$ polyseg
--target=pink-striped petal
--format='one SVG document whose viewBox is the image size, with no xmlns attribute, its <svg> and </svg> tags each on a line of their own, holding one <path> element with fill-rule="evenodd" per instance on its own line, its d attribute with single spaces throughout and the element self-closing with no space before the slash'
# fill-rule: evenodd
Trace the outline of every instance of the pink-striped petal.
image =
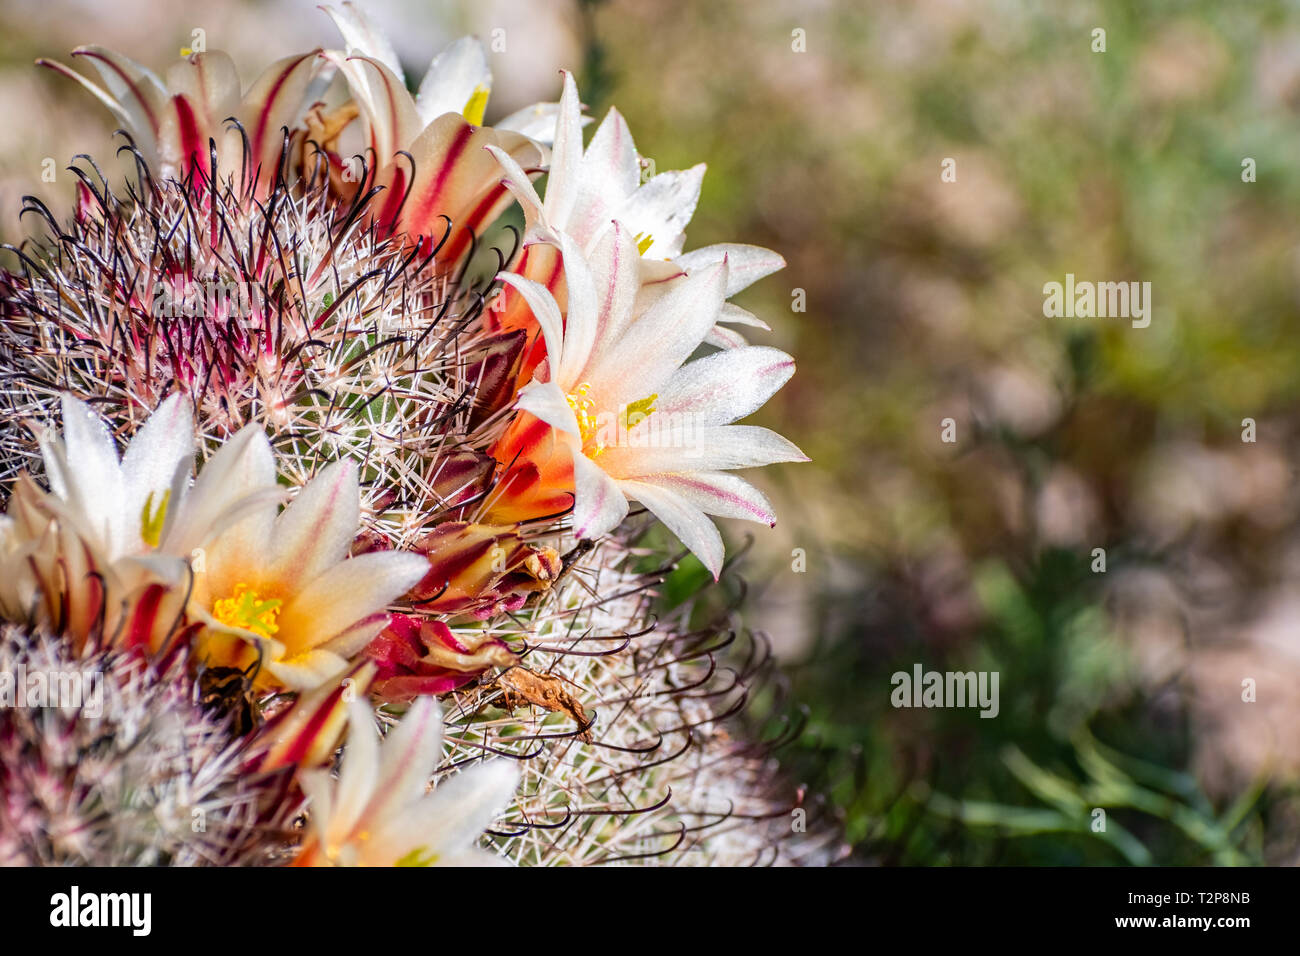
<svg viewBox="0 0 1300 956">
<path fill-rule="evenodd" d="M 320 7 L 334 22 L 344 40 L 348 53 L 370 57 L 384 64 L 396 77 L 405 82 L 405 77 L 398 57 L 388 38 L 372 23 L 361 8 L 350 2 L 345 2 L 341 11 L 328 6 Z"/>
<path fill-rule="evenodd" d="M 366 810 L 367 819 L 382 821 L 402 807 L 418 800 L 426 793 L 442 753 L 443 723 L 439 706 L 433 697 L 420 697 L 413 702 L 400 722 L 385 738 L 377 772 L 377 787 L 373 798 Z"/>
<path fill-rule="evenodd" d="M 773 526 L 777 520 L 770 501 L 759 490 L 739 476 L 728 472 L 692 472 L 678 475 L 657 475 L 642 479 L 642 483 L 654 485 L 677 495 L 706 514 L 753 521 Z"/>
<path fill-rule="evenodd" d="M 725 297 L 729 298 L 763 278 L 785 267 L 786 263 L 782 256 L 768 249 L 752 245 L 724 243 L 712 245 L 680 255 L 672 261 L 689 273 L 701 271 L 725 259 L 728 263 L 729 271 Z"/>
<path fill-rule="evenodd" d="M 656 404 L 657 414 L 687 416 L 697 425 L 726 425 L 750 415 L 764 405 L 795 373 L 794 359 L 785 352 L 769 347 L 747 346 L 709 355 L 691 362 L 677 370 L 663 387 Z"/>
<path fill-rule="evenodd" d="M 631 134 L 624 119 L 616 109 L 611 109 L 598 128 L 583 156 L 580 166 L 581 190 L 564 224 L 564 230 L 573 236 L 584 249 L 590 249 L 608 227 L 619 209 L 640 186 L 640 166 Z"/>
</svg>

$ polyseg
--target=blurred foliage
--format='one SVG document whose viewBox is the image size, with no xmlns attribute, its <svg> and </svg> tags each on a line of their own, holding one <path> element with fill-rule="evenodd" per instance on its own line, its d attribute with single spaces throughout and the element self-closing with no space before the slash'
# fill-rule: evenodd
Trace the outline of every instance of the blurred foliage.
<svg viewBox="0 0 1300 956">
<path fill-rule="evenodd" d="M 1300 379 L 1300 277 L 1300 12 L 1294 5 L 1193 3 L 769 3 L 599 4 L 593 15 L 609 96 L 585 96 L 596 116 L 616 102 L 659 170 L 709 161 L 691 245 L 741 238 L 780 250 L 790 267 L 739 298 L 774 326 L 768 341 L 796 354 L 800 374 L 756 419 L 796 438 L 816 465 L 772 471 L 782 526 L 774 544 L 759 534 L 751 577 L 776 582 L 752 601 L 754 627 L 777 613 L 777 640 L 796 617 L 811 643 L 791 642 L 790 687 L 766 703 L 777 720 L 799 719 L 786 700 L 808 708 L 800 745 L 784 752 L 788 774 L 824 795 L 860 860 L 889 863 L 1160 864 L 1296 862 L 1299 844 L 1295 754 L 1257 754 L 1240 740 L 1295 739 L 1300 708 L 1256 714 L 1240 701 L 1240 674 L 1290 680 L 1295 663 L 1250 630 L 1270 599 L 1299 590 L 1293 453 Z M 1003 711 L 990 721 L 973 710 L 894 710 L 889 675 L 919 663 L 929 670 L 998 670 Z M 1070 274 L 1092 280 L 1151 282 L 1152 326 L 1136 330 L 1124 319 L 1045 319 L 1042 286 Z M 957 444 L 939 441 L 940 421 L 953 418 Z M 1092 832 L 1092 808 L 1107 810 L 1107 832 Z M 1243 418 L 1257 422 L 1258 442 L 1242 443 Z M 957 182 L 940 181 L 944 158 L 956 159 Z M 805 549 L 808 573 L 791 567 L 791 548 Z M 1106 548 L 1106 574 L 1091 570 L 1095 547 Z M 1106 52 L 1092 52 L 1095 27 L 1106 29 Z M 807 53 L 791 49 L 793 29 L 805 30 Z M 1245 157 L 1257 163 L 1257 182 L 1242 181 Z M 808 312 L 791 311 L 800 289 Z"/>
</svg>

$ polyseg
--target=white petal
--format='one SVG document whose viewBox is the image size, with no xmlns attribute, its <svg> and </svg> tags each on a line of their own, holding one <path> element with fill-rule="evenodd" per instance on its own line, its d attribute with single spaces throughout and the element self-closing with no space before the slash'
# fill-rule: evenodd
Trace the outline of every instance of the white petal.
<svg viewBox="0 0 1300 956">
<path fill-rule="evenodd" d="M 752 313 L 729 302 L 725 302 L 720 310 L 718 320 L 721 323 L 737 324 L 759 328 L 770 332 L 771 327 Z"/>
<path fill-rule="evenodd" d="M 433 773 L 441 759 L 443 724 L 439 705 L 433 697 L 419 697 L 412 704 L 398 725 L 388 732 L 383 745 L 378 772 L 378 787 L 366 814 L 372 819 L 381 820 L 422 798 L 428 790 Z"/>
<path fill-rule="evenodd" d="M 548 147 L 553 142 L 559 107 L 559 103 L 546 103 L 538 102 L 513 113 L 493 125 L 495 129 L 516 132 Z"/>
<path fill-rule="evenodd" d="M 416 849 L 442 860 L 458 856 L 476 844 L 484 831 L 511 801 L 519 781 L 519 770 L 512 760 L 498 758 L 484 764 L 471 767 L 440 783 L 433 793 L 407 812 L 389 820 L 375 840 L 393 847 L 402 847 L 398 857 Z"/>
<path fill-rule="evenodd" d="M 716 325 L 707 333 L 703 344 L 726 350 L 732 350 L 744 348 L 749 345 L 748 341 L 741 333 L 722 325 Z"/>
<path fill-rule="evenodd" d="M 567 292 L 567 311 L 564 325 L 562 353 L 555 380 L 563 385 L 578 382 L 577 376 L 586 366 L 594 345 L 598 322 L 596 293 L 590 268 L 576 242 L 566 234 L 560 235 Z"/>
<path fill-rule="evenodd" d="M 627 514 L 629 509 L 625 496 L 618 486 L 598 465 L 579 451 L 574 451 L 575 500 L 573 518 L 574 535 L 578 538 L 596 538 L 615 529 Z"/>
<path fill-rule="evenodd" d="M 640 166 L 631 134 L 624 119 L 616 109 L 611 109 L 597 130 L 583 157 L 580 168 L 581 190 L 567 219 L 565 230 L 575 237 L 585 249 L 590 249 L 608 227 L 618 211 L 640 185 Z"/>
<path fill-rule="evenodd" d="M 705 165 L 700 164 L 688 170 L 664 172 L 654 177 L 634 193 L 615 214 L 615 218 L 623 222 L 639 243 L 647 239 L 651 241 L 641 254 L 651 258 L 670 259 L 679 254 L 685 239 L 684 230 L 693 215 L 699 198 Z"/>
<path fill-rule="evenodd" d="M 172 97 L 183 96 L 196 108 L 201 131 L 205 131 L 238 111 L 240 105 L 241 87 L 237 69 L 232 59 L 223 52 L 214 50 L 176 61 L 166 72 L 166 85 Z M 172 136 L 178 133 L 173 126 Z"/>
<path fill-rule="evenodd" d="M 559 369 L 563 367 L 564 322 L 554 297 L 546 287 L 536 282 L 513 273 L 505 272 L 498 276 L 521 294 L 540 326 L 546 346 L 548 360 L 552 369 Z M 572 383 L 560 382 L 564 387 Z"/>
<path fill-rule="evenodd" d="M 341 676 L 348 666 L 348 661 L 328 650 L 314 649 L 295 656 L 266 662 L 265 669 L 290 691 L 301 692 L 313 690 L 332 680 Z"/>
<path fill-rule="evenodd" d="M 613 350 L 603 355 L 586 374 L 606 406 L 621 407 L 628 403 L 641 400 L 658 391 L 699 345 L 715 323 L 722 302 L 727 269 L 726 263 L 721 263 L 675 284 L 643 314 L 632 322 Z"/>
<path fill-rule="evenodd" d="M 561 388 L 554 382 L 541 383 L 534 381 L 519 392 L 515 408 L 528 412 L 552 427 L 575 436 L 580 434 L 574 411 Z"/>
<path fill-rule="evenodd" d="M 286 591 L 295 590 L 300 583 L 309 582 L 344 559 L 357 535 L 360 518 L 360 495 L 357 470 L 351 461 L 337 461 L 326 467 L 304 487 L 279 516 L 272 529 L 271 552 L 267 556 L 266 576 L 276 579 Z"/>
<path fill-rule="evenodd" d="M 157 152 L 160 118 L 167 94 L 158 76 L 148 69 L 124 56 L 96 45 L 88 45 L 74 50 L 72 55 L 89 57 L 111 95 L 103 101 L 107 104 L 116 103 L 123 109 L 119 116 L 126 118 L 126 124 L 139 148 L 148 156 Z M 89 83 L 82 84 L 93 93 L 96 87 Z M 77 78 L 72 70 L 65 74 Z"/>
<path fill-rule="evenodd" d="M 350 660 L 358 655 L 392 623 L 392 615 L 384 611 L 379 611 L 357 621 L 338 634 L 330 638 L 321 648 Z"/>
<path fill-rule="evenodd" d="M 101 102 L 137 140 L 137 146 L 147 155 L 156 151 L 156 135 L 147 115 L 133 100 L 130 106 L 118 101 L 104 88 L 62 63 L 41 58 L 36 61 L 37 65 L 45 66 L 74 81 Z"/>
<path fill-rule="evenodd" d="M 584 155 L 582 165 L 585 183 L 595 176 L 606 184 L 602 192 L 608 195 L 627 196 L 640 185 L 640 166 L 632 136 L 625 120 L 616 108 L 611 108 L 601 123 Z"/>
<path fill-rule="evenodd" d="M 161 508 L 180 469 L 187 476 L 193 463 L 195 448 L 192 405 L 188 398 L 175 393 L 160 405 L 133 437 L 122 460 L 123 488 L 123 509 L 128 525 L 128 539 L 136 546 L 140 545 L 141 520 L 147 501 L 152 513 Z M 168 506 L 180 505 L 167 497 Z"/>
<path fill-rule="evenodd" d="M 362 822 L 363 813 L 376 795 L 380 778 L 380 739 L 372 709 L 365 695 L 358 695 L 348 703 L 349 727 L 338 782 L 334 796 L 334 804 L 329 828 L 330 836 L 336 840 L 346 839 L 358 823 Z"/>
<path fill-rule="evenodd" d="M 111 557 L 118 555 L 124 545 L 126 527 L 122 496 L 124 487 L 122 474 L 113 440 L 104 422 L 88 405 L 65 394 L 62 399 L 63 433 L 62 451 L 66 469 L 62 479 L 66 484 L 65 498 L 75 513 L 82 517 Z"/>
<path fill-rule="evenodd" d="M 356 53 L 379 60 L 401 80 L 405 80 L 399 58 L 387 37 L 372 24 L 361 9 L 352 3 L 346 1 L 341 12 L 327 6 L 321 7 L 332 19 L 343 37 L 349 54 Z"/>
<path fill-rule="evenodd" d="M 688 363 L 673 374 L 660 393 L 655 414 L 689 417 L 696 425 L 725 425 L 745 417 L 758 409 L 789 380 L 795 370 L 794 359 L 786 353 L 774 348 L 749 346 L 710 355 Z"/>
<path fill-rule="evenodd" d="M 678 493 L 650 483 L 633 481 L 620 481 L 619 484 L 629 496 L 645 505 L 691 552 L 695 554 L 717 580 L 720 573 L 724 555 L 724 546 L 717 528 L 704 512 Z"/>
<path fill-rule="evenodd" d="M 617 348 L 626 329 L 635 316 L 633 309 L 641 284 L 640 258 L 631 236 L 621 225 L 615 223 L 590 254 L 593 281 L 598 299 L 596 331 L 591 355 L 578 374 L 578 381 L 584 380 L 587 373 L 602 357 L 611 353 Z"/>
<path fill-rule="evenodd" d="M 270 544 L 270 535 L 277 508 L 277 497 L 266 494 L 277 490 L 274 456 L 264 432 L 257 425 L 248 425 L 222 446 L 201 468 L 195 485 L 175 512 L 175 522 L 171 522 L 172 506 L 162 544 L 169 553 L 188 555 L 193 548 L 206 547 L 208 574 L 218 571 L 226 556 L 232 564 L 244 565 L 250 555 L 264 555 Z M 257 495 L 258 506 L 223 528 L 218 524 L 242 506 L 251 495 Z M 217 538 L 209 540 L 213 530 L 218 531 Z M 219 585 L 235 583 L 221 581 Z"/>
<path fill-rule="evenodd" d="M 564 70 L 563 92 L 561 97 L 550 170 L 547 183 L 544 208 L 547 222 L 556 228 L 564 229 L 581 188 L 580 165 L 583 152 L 581 106 L 572 74 Z"/>
<path fill-rule="evenodd" d="M 526 227 L 525 239 L 530 240 L 550 238 L 551 234 L 544 217 L 543 203 L 536 191 L 529 176 L 512 156 L 494 144 L 483 147 L 496 159 L 505 175 L 501 181 L 519 202 L 525 215 Z"/>
<path fill-rule="evenodd" d="M 492 78 L 483 46 L 477 38 L 468 35 L 453 42 L 433 59 L 420 86 L 416 101 L 420 117 L 426 125 L 443 113 L 452 112 L 463 114 L 467 105 L 478 90 L 491 90 Z"/>
<path fill-rule="evenodd" d="M 729 278 L 725 296 L 729 298 L 761 279 L 785 267 L 786 262 L 780 255 L 768 249 L 752 245 L 727 243 L 712 245 L 680 255 L 673 261 L 691 274 L 726 259 L 729 265 Z"/>
</svg>

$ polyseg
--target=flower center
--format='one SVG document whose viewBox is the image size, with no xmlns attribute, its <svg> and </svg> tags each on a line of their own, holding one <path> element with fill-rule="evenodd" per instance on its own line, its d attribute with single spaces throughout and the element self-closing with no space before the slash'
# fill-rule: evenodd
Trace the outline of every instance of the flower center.
<svg viewBox="0 0 1300 956">
<path fill-rule="evenodd" d="M 590 384 L 585 382 L 578 385 L 574 391 L 566 395 L 566 399 L 575 416 L 583 449 L 589 457 L 593 458 L 601 454 L 607 447 L 632 444 L 627 435 L 655 412 L 655 404 L 659 397 L 657 393 L 627 404 L 618 416 L 616 424 L 611 420 L 601 421 L 602 415 L 596 413 L 595 400 L 589 396 Z"/>
<path fill-rule="evenodd" d="M 259 593 L 240 582 L 236 586 L 232 596 L 215 601 L 211 615 L 221 623 L 253 632 L 265 638 L 272 638 L 280 630 L 277 621 L 283 602 L 277 599 L 262 599 Z"/>
</svg>

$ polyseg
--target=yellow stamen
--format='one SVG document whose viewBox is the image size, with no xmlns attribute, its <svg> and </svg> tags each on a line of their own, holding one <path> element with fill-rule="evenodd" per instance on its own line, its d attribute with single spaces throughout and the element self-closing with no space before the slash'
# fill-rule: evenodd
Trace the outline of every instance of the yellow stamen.
<svg viewBox="0 0 1300 956">
<path fill-rule="evenodd" d="M 566 399 L 576 417 L 581 439 L 584 445 L 590 440 L 596 428 L 594 409 L 595 401 L 587 396 L 591 387 L 589 383 L 580 383 L 573 392 L 566 395 Z"/>
<path fill-rule="evenodd" d="M 652 235 L 643 233 L 639 233 L 635 238 L 639 254 L 643 256 L 654 243 L 654 239 Z"/>
<path fill-rule="evenodd" d="M 212 616 L 221 623 L 253 632 L 265 638 L 272 638 L 279 630 L 277 621 L 283 602 L 277 599 L 263 599 L 245 584 L 238 583 L 231 597 L 218 600 L 213 607 Z"/>
<path fill-rule="evenodd" d="M 462 111 L 462 115 L 469 124 L 475 126 L 482 126 L 490 91 L 487 87 L 479 85 L 474 90 Z"/>
<path fill-rule="evenodd" d="M 170 491 L 165 491 L 163 495 L 160 504 L 155 512 L 152 508 L 154 493 L 150 492 L 143 507 L 141 515 L 141 536 L 143 541 L 151 547 L 156 547 L 160 539 L 170 495 Z"/>
</svg>

